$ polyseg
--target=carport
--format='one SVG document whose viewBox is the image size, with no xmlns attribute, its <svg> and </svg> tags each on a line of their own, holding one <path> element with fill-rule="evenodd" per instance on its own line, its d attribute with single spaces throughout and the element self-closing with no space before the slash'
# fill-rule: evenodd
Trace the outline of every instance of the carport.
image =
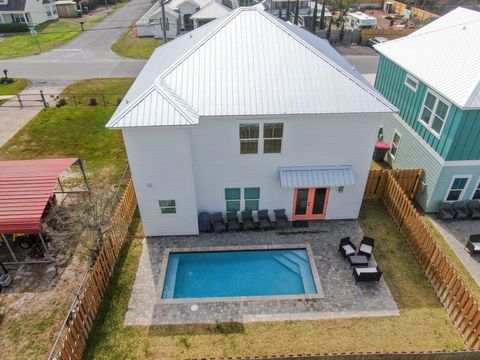
<svg viewBox="0 0 480 360">
<path fill-rule="evenodd" d="M 13 260 L 4 264 L 28 264 L 51 261 L 47 246 L 41 232 L 41 221 L 46 209 L 54 194 L 61 194 L 85 192 L 91 191 L 86 177 L 82 161 L 78 158 L 64 158 L 62 159 L 18 160 L 0 161 L 0 232 Z M 34 234 L 38 236 L 42 245 L 45 257 L 43 260 L 19 261 L 6 234 L 17 234 L 20 233 Z M 66 190 L 60 179 L 60 175 L 74 165 L 79 166 L 85 185 L 83 189 Z"/>
</svg>

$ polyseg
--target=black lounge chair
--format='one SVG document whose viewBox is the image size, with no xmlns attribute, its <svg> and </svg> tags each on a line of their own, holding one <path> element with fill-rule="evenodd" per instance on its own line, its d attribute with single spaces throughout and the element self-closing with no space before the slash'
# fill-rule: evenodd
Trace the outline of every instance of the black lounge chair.
<svg viewBox="0 0 480 360">
<path fill-rule="evenodd" d="M 358 255 L 365 255 L 369 260 L 372 254 L 373 254 L 374 246 L 374 239 L 369 237 L 363 237 L 363 238 L 359 246 Z"/>
<path fill-rule="evenodd" d="M 480 234 L 479 234 L 470 235 L 470 236 L 465 247 L 469 252 L 472 255 L 476 254 L 480 254 Z"/>
<path fill-rule="evenodd" d="M 439 211 L 438 212 L 441 219 L 446 220 L 450 220 L 455 218 L 455 211 L 453 208 L 453 207 L 452 203 L 448 202 L 442 202 L 439 207 Z"/>
<path fill-rule="evenodd" d="M 268 210 L 259 210 L 257 213 L 258 216 L 259 226 L 261 230 L 267 230 L 272 228 L 272 224 L 270 218 L 268 214 Z"/>
<path fill-rule="evenodd" d="M 238 216 L 236 211 L 230 211 L 232 212 L 227 212 L 227 226 L 229 231 L 236 231 L 240 230 L 240 226 L 238 220 Z"/>
<path fill-rule="evenodd" d="M 242 216 L 242 220 L 243 230 L 252 230 L 256 228 L 254 220 L 251 211 L 242 211 L 241 216 Z"/>
<path fill-rule="evenodd" d="M 358 267 L 353 269 L 353 274 L 355 281 L 356 285 L 359 282 L 371 282 L 376 281 L 377 285 L 380 280 L 383 272 L 380 270 L 378 266 L 374 267 L 370 267 L 364 268 Z"/>
<path fill-rule="evenodd" d="M 456 219 L 467 219 L 469 215 L 469 212 L 463 201 L 458 201 L 453 204 L 453 207 L 456 213 Z"/>
<path fill-rule="evenodd" d="M 285 209 L 276 209 L 278 210 L 274 210 L 275 215 L 276 223 L 277 228 L 281 229 L 285 229 L 289 227 L 289 222 L 287 217 L 285 214 Z"/>
<path fill-rule="evenodd" d="M 350 256 L 355 255 L 356 251 L 356 246 L 350 241 L 350 237 L 345 237 L 340 240 L 339 249 L 338 247 L 338 252 L 343 256 L 344 260 L 348 258 Z"/>
<path fill-rule="evenodd" d="M 211 216 L 213 228 L 215 232 L 222 232 L 226 231 L 227 228 L 225 223 L 221 212 L 217 212 L 219 213 L 213 213 Z"/>
<path fill-rule="evenodd" d="M 470 215 L 472 219 L 480 219 L 480 200 L 471 200 L 468 204 L 468 208 L 470 212 Z"/>
</svg>

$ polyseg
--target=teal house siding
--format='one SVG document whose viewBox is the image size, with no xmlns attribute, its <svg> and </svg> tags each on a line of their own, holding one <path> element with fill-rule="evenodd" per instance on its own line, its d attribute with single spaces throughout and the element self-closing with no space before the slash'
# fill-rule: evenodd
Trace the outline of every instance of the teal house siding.
<svg viewBox="0 0 480 360">
<path fill-rule="evenodd" d="M 468 111 L 463 111 L 461 119 L 448 154 L 446 160 L 480 160 L 480 110 L 470 110 Z"/>
<path fill-rule="evenodd" d="M 438 180 L 437 185 L 434 192 L 431 197 L 431 201 L 438 203 L 444 201 L 445 197 L 450 186 L 452 180 L 454 176 L 465 176 L 470 178 L 463 196 L 460 200 L 467 201 L 471 200 L 474 194 L 477 185 L 480 179 L 480 166 L 476 165 L 470 166 L 444 166 Z"/>
<path fill-rule="evenodd" d="M 447 159 L 452 148 L 455 144 L 455 135 L 463 117 L 463 112 L 452 103 L 443 129 L 439 139 L 419 121 L 420 113 L 428 87 L 418 79 L 419 83 L 416 91 L 414 91 L 405 84 L 406 71 L 389 59 L 382 55 L 380 58 L 378 70 L 375 82 L 375 87 L 394 105 L 399 109 L 399 114 L 411 128 L 415 130 L 442 158 Z"/>
</svg>

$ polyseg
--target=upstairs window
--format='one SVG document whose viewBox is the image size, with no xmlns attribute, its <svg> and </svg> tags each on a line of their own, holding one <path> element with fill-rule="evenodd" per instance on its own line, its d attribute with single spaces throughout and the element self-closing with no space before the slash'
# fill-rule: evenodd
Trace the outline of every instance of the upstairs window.
<svg viewBox="0 0 480 360">
<path fill-rule="evenodd" d="M 259 209 L 260 188 L 256 187 L 252 188 L 244 188 L 245 209 L 245 210 L 256 211 Z"/>
<path fill-rule="evenodd" d="M 229 211 L 239 211 L 240 209 L 240 204 L 241 192 L 240 188 L 226 188 L 225 190 L 226 210 Z"/>
<path fill-rule="evenodd" d="M 390 153 L 393 158 L 395 159 L 396 154 L 397 154 L 400 142 L 401 137 L 399 133 L 396 131 L 395 130 L 391 145 L 390 149 Z"/>
<path fill-rule="evenodd" d="M 441 99 L 436 95 L 429 91 L 428 91 L 425 98 L 421 113 L 420 120 L 422 122 L 436 135 L 438 136 L 440 135 L 447 117 L 449 109 L 449 104 Z"/>
<path fill-rule="evenodd" d="M 463 199 L 463 195 L 468 183 L 470 178 L 467 176 L 455 176 L 452 181 L 449 189 L 445 198 L 445 201 L 456 201 L 461 200 Z"/>
<path fill-rule="evenodd" d="M 411 89 L 412 91 L 416 92 L 416 91 L 418 87 L 418 80 L 414 78 L 414 77 L 407 73 L 405 79 L 405 85 Z"/>
<path fill-rule="evenodd" d="M 240 124 L 239 128 L 240 146 L 240 154 L 257 154 L 258 152 L 259 127 L 259 124 Z"/>
<path fill-rule="evenodd" d="M 283 123 L 264 123 L 264 130 L 263 134 L 264 140 L 264 153 L 280 153 L 282 144 L 283 132 Z"/>
<path fill-rule="evenodd" d="M 176 204 L 175 200 L 159 200 L 159 204 L 161 211 L 162 214 L 175 214 L 176 212 Z"/>
</svg>

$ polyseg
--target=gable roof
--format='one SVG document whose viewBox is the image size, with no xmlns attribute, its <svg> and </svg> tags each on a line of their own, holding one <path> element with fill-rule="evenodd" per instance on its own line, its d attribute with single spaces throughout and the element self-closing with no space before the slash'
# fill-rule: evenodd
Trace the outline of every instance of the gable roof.
<svg viewBox="0 0 480 360">
<path fill-rule="evenodd" d="M 461 108 L 468 109 L 480 109 L 480 12 L 459 7 L 406 37 L 386 42 L 375 46 L 380 53 L 393 61 L 449 100 Z"/>
<path fill-rule="evenodd" d="M 125 118 L 145 97 L 152 87 L 169 89 L 158 94 L 171 104 L 179 101 L 196 115 L 192 118 L 183 118 L 183 124 L 198 123 L 198 116 L 229 116 L 337 113 L 379 113 L 396 112 L 395 108 L 369 84 L 326 42 L 293 25 L 286 23 L 266 12 L 251 7 L 237 9 L 225 17 L 217 19 L 158 48 L 147 63 L 108 123 L 106 127 L 117 128 L 128 126 L 159 126 L 172 124 L 170 120 L 158 115 L 165 112 L 159 108 L 146 124 L 125 122 Z"/>
<path fill-rule="evenodd" d="M 211 1 L 197 12 L 190 17 L 193 19 L 200 19 L 198 20 L 207 19 L 215 19 L 226 15 L 233 10 L 219 3 L 215 0 Z"/>
</svg>

